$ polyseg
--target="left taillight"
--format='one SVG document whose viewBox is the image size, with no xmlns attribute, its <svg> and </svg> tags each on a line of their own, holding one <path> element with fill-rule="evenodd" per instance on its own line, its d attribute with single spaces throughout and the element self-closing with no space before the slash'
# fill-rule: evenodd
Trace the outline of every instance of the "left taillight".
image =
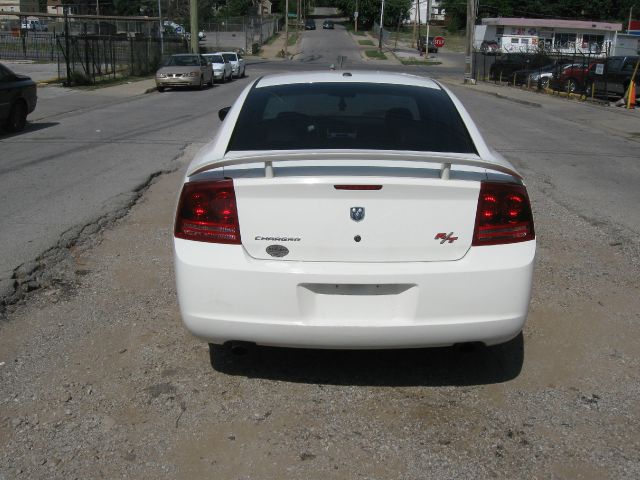
<svg viewBox="0 0 640 480">
<path fill-rule="evenodd" d="M 529 199 L 525 186 L 516 184 L 483 182 L 481 186 L 478 201 L 474 234 L 472 244 L 473 246 L 507 244 L 527 241 L 535 239 L 534 223 Z"/>
<path fill-rule="evenodd" d="M 174 233 L 175 237 L 190 240 L 214 243 L 241 244 L 240 230 L 234 186 L 232 180 L 225 179 L 216 181 L 191 182 L 184 185 L 179 201 L 176 217 Z"/>
</svg>

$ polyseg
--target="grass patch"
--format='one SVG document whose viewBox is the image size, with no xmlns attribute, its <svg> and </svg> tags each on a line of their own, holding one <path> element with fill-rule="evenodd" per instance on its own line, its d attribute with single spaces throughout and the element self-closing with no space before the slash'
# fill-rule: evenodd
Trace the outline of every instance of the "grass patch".
<svg viewBox="0 0 640 480">
<path fill-rule="evenodd" d="M 353 22 L 349 21 L 350 22 L 346 22 L 342 23 L 349 32 L 354 35 L 361 36 L 365 36 L 366 34 L 366 30 L 365 30 L 360 27 L 358 31 L 356 33 L 355 28 Z"/>
<path fill-rule="evenodd" d="M 280 35 L 278 32 L 267 39 L 264 43 L 264 45 L 270 45 L 274 43 L 279 37 L 280 39 Z"/>
<path fill-rule="evenodd" d="M 103 88 L 137 82 L 150 79 L 155 78 L 155 75 L 151 75 L 142 77 L 134 76 L 120 76 L 116 78 L 110 78 L 98 79 L 95 84 L 89 85 L 74 85 L 73 89 L 75 88 L 79 90 L 91 91 Z"/>
<path fill-rule="evenodd" d="M 376 59 L 385 60 L 387 59 L 387 57 L 384 53 L 377 50 L 366 50 L 365 53 L 367 57 Z"/>
<path fill-rule="evenodd" d="M 409 59 L 401 58 L 400 60 L 403 65 L 420 65 L 424 66 L 433 65 L 439 65 L 443 63 L 438 61 L 422 60 L 410 58 Z"/>
<path fill-rule="evenodd" d="M 287 45 L 290 46 L 294 46 L 296 43 L 298 39 L 298 34 L 297 32 L 291 33 L 290 31 Z"/>
<path fill-rule="evenodd" d="M 370 40 L 358 40 L 358 42 L 360 45 L 367 46 L 374 46 L 375 44 Z"/>
</svg>

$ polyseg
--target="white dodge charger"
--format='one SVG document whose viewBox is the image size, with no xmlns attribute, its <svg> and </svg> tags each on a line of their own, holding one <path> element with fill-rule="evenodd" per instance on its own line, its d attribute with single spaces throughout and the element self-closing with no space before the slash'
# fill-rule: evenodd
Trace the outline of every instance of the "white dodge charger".
<svg viewBox="0 0 640 480">
<path fill-rule="evenodd" d="M 536 245 L 532 213 L 526 188 L 516 168 L 488 147 L 461 102 L 435 80 L 406 74 L 336 71 L 264 76 L 249 84 L 230 108 L 218 113 L 223 122 L 214 140 L 201 150 L 188 167 L 175 217 L 174 246 L 177 289 L 183 321 L 190 332 L 214 345 L 237 341 L 276 346 L 361 349 L 441 346 L 474 341 L 492 345 L 513 339 L 523 329 L 529 305 Z"/>
</svg>

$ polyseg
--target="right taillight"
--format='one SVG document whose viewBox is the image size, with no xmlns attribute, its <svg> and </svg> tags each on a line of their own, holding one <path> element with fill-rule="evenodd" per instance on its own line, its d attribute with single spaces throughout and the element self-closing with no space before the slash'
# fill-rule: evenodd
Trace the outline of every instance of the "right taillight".
<svg viewBox="0 0 640 480">
<path fill-rule="evenodd" d="M 478 201 L 472 246 L 506 244 L 527 241 L 535 238 L 534 226 L 531 208 L 526 188 L 522 185 L 503 183 L 496 183 L 482 182 Z"/>
<path fill-rule="evenodd" d="M 235 193 L 232 180 L 225 179 L 216 181 L 191 182 L 184 185 L 179 201 L 175 224 L 174 235 L 178 238 L 197 241 L 216 243 L 241 244 L 240 232 Z"/>
</svg>

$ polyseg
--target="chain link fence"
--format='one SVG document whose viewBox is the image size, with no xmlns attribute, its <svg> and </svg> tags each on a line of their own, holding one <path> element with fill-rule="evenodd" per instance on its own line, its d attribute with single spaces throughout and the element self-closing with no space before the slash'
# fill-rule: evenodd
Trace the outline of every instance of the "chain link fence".
<svg viewBox="0 0 640 480">
<path fill-rule="evenodd" d="M 142 76 L 154 73 L 162 62 L 171 54 L 188 52 L 187 38 L 176 35 L 165 35 L 160 39 L 158 19 L 127 17 L 68 16 L 45 14 L 41 16 L 7 15 L 4 11 L 0 19 L 0 58 L 8 60 L 29 60 L 39 62 L 57 63 L 58 79 L 70 84 L 94 84 L 105 79 L 132 76 Z"/>
<path fill-rule="evenodd" d="M 611 56 L 608 48 L 590 48 L 583 50 L 573 50 L 548 48 L 525 52 L 496 53 L 479 50 L 474 51 L 473 64 L 473 76 L 476 80 L 527 88 L 541 89 L 550 89 L 554 91 L 600 98 L 606 101 L 612 97 L 622 97 L 626 95 L 631 82 L 638 83 L 639 75 L 638 68 L 640 56 Z"/>
<path fill-rule="evenodd" d="M 207 36 L 202 45 L 206 49 L 211 51 L 224 49 L 243 50 L 246 52 L 256 54 L 261 46 L 282 29 L 283 22 L 283 18 L 279 16 L 270 15 L 261 17 L 225 17 L 203 25 L 202 28 Z"/>
</svg>

